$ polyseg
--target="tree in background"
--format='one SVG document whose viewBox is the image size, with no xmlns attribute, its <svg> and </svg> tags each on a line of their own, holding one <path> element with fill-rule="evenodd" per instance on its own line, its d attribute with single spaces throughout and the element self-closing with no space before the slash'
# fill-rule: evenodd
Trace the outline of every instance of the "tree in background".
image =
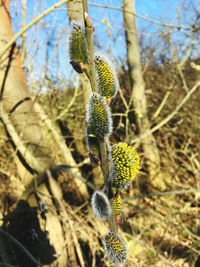
<svg viewBox="0 0 200 267">
<path fill-rule="evenodd" d="M 148 117 L 148 113 L 146 101 L 145 90 L 145 83 L 143 78 L 141 61 L 140 56 L 140 50 L 138 40 L 137 29 L 135 17 L 135 7 L 134 0 L 123 0 L 123 9 L 124 25 L 126 37 L 127 55 L 128 67 L 132 93 L 131 94 L 128 106 L 129 110 L 132 103 L 134 107 L 137 124 L 139 135 L 141 135 L 146 132 L 150 131 L 150 125 Z M 164 184 L 162 175 L 160 175 L 160 157 L 156 142 L 152 134 L 150 133 L 141 139 L 142 147 L 144 152 L 145 164 L 149 172 L 149 182 L 154 186 L 162 190 L 166 188 Z"/>
</svg>

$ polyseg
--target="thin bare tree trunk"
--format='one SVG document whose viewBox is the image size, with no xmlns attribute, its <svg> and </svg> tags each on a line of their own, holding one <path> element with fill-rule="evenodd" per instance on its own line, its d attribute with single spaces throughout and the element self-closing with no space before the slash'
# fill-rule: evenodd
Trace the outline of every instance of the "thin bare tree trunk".
<svg viewBox="0 0 200 267">
<path fill-rule="evenodd" d="M 126 38 L 127 50 L 127 55 L 129 72 L 130 82 L 131 80 L 132 93 L 130 103 L 130 105 L 132 101 L 136 112 L 135 111 L 139 133 L 141 134 L 150 129 L 150 126 L 147 113 L 147 109 L 145 93 L 145 85 L 142 73 L 142 69 L 140 57 L 140 51 L 139 47 L 137 29 L 135 17 L 134 15 L 125 11 L 127 11 L 135 13 L 135 7 L 134 0 L 123 0 L 123 7 L 124 11 L 123 13 Z M 146 137 L 142 140 L 142 144 L 143 148 L 146 165 L 148 169 L 149 175 L 149 180 L 152 184 L 154 186 L 161 189 L 165 189 L 165 185 L 160 178 L 160 158 L 158 149 L 154 138 L 152 134 Z"/>
</svg>

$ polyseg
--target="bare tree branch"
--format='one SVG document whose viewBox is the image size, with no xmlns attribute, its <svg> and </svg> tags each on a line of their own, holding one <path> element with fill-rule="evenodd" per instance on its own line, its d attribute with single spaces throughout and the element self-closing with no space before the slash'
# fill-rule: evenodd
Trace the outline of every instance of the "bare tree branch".
<svg viewBox="0 0 200 267">
<path fill-rule="evenodd" d="M 124 12 L 131 14 L 132 14 L 139 18 L 143 19 L 152 23 L 155 24 L 171 28 L 183 29 L 187 30 L 191 30 L 191 28 L 190 27 L 186 27 L 182 25 L 175 25 L 174 23 L 174 25 L 166 23 L 158 22 L 160 21 L 153 20 L 144 16 L 142 16 L 134 12 L 127 10 Z M 119 7 L 115 7 L 104 5 L 88 2 L 88 4 L 92 6 L 106 8 L 120 11 L 124 11 L 124 9 Z"/>
<path fill-rule="evenodd" d="M 200 85 L 200 81 L 198 81 L 186 95 L 182 100 L 180 103 L 172 113 L 170 114 L 163 120 L 149 131 L 148 131 L 144 133 L 140 136 L 132 140 L 132 144 L 139 142 L 140 142 L 140 140 L 144 138 L 150 134 L 151 134 L 163 126 L 171 120 L 178 112 L 181 108 L 187 101 L 194 92 L 198 89 Z"/>
<path fill-rule="evenodd" d="M 56 10 L 56 8 L 68 2 L 70 0 L 63 0 L 55 4 L 48 9 L 43 12 L 38 16 L 35 18 L 27 25 L 18 32 L 5 46 L 0 52 L 0 59 L 4 54 L 14 43 L 17 39 L 21 36 L 30 28 L 44 17 L 51 12 Z"/>
</svg>

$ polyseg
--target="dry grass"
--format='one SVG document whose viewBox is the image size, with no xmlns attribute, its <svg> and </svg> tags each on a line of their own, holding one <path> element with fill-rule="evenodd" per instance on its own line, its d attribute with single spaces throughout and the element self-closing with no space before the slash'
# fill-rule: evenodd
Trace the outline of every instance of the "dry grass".
<svg viewBox="0 0 200 267">
<path fill-rule="evenodd" d="M 136 181 L 124 198 L 124 210 L 126 221 L 121 230 L 120 234 L 127 245 L 129 253 L 128 261 L 124 266 L 135 266 L 139 267 L 152 266 L 156 267 L 169 266 L 183 267 L 200 266 L 200 231 L 199 212 L 200 202 L 199 198 L 200 174 L 200 157 L 199 153 L 200 141 L 200 116 L 199 101 L 200 93 L 198 89 L 176 117 L 154 134 L 155 135 L 161 158 L 161 170 L 167 189 L 165 194 L 158 192 L 147 183 L 148 177 L 144 168 L 141 172 Z M 68 258 L 75 258 L 78 266 L 105 266 L 106 259 L 102 244 L 102 238 L 108 231 L 107 224 L 96 219 L 91 210 L 89 202 L 84 203 L 81 207 L 67 201 L 67 191 L 64 196 L 65 215 L 60 214 L 60 220 L 66 222 L 66 246 L 62 250 L 68 249 Z M 14 153 L 8 138 L 1 128 L 1 157 L 0 174 L 1 188 L 1 216 L 8 214 L 16 207 L 17 200 L 23 188 L 23 184 L 19 179 L 13 161 Z M 82 103 L 82 93 L 80 92 L 76 98 L 76 102 L 64 118 L 58 122 L 76 161 L 80 162 L 87 157 L 85 142 L 85 126 L 84 117 L 85 109 Z M 170 83 L 170 75 L 173 68 L 163 71 L 152 68 L 146 74 L 146 87 L 154 91 L 148 95 L 149 110 L 150 114 L 154 113 L 163 98 Z M 182 88 L 180 79 L 176 76 L 173 89 L 165 106 L 161 113 L 152 123 L 153 126 L 167 116 L 175 107 L 185 93 Z M 113 143 L 123 139 L 130 140 L 134 133 L 134 117 L 130 111 L 129 117 L 129 136 L 125 136 L 125 128 L 126 122 L 123 117 L 115 116 L 114 123 L 116 130 L 112 137 Z M 69 102 L 73 95 L 69 96 L 67 93 L 56 94 L 56 102 L 57 110 L 48 107 L 53 107 L 52 102 L 53 96 L 41 96 L 46 99 L 46 110 L 51 118 L 57 116 L 63 110 L 65 101 Z M 99 167 L 95 168 L 88 162 L 81 167 L 83 177 L 99 186 L 103 182 L 99 180 Z M 197 78 L 197 73 L 190 70 L 184 74 L 190 88 Z M 125 113 L 124 106 L 120 105 L 121 100 L 119 96 L 116 100 L 114 113 Z M 122 86 L 125 99 L 129 98 Z M 77 114 L 75 122 L 73 115 Z M 47 212 L 51 212 L 51 205 Z M 16 228 L 20 225 L 16 222 Z M 156 75 L 157 79 L 151 78 Z"/>
</svg>

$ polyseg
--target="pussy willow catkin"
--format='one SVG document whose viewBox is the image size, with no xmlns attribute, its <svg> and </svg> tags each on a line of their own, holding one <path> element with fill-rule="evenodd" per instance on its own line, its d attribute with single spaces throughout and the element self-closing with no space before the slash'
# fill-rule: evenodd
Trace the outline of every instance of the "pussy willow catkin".
<svg viewBox="0 0 200 267">
<path fill-rule="evenodd" d="M 103 138 L 111 134 L 112 130 L 112 121 L 110 109 L 104 98 L 99 94 L 97 93 L 92 93 L 91 98 L 90 96 L 89 102 L 86 109 L 86 114 L 87 126 L 92 134 L 94 134 L 96 137 Z"/>
<path fill-rule="evenodd" d="M 71 25 L 70 32 L 68 36 L 68 52 L 70 60 L 70 62 L 83 63 L 85 64 L 88 63 L 88 55 L 86 43 L 85 34 L 85 30 L 84 26 L 81 23 L 73 21 L 72 20 Z"/>
<path fill-rule="evenodd" d="M 94 212 L 95 216 L 101 219 L 108 219 L 111 214 L 112 211 L 110 205 L 108 198 L 105 193 L 104 193 L 101 191 L 96 191 L 92 196 L 91 200 L 91 204 L 93 212 Z"/>
<path fill-rule="evenodd" d="M 95 67 L 97 78 L 98 87 L 99 91 L 99 94 L 108 99 L 113 98 L 116 94 L 118 90 L 119 86 L 119 84 L 117 76 L 114 68 L 110 60 L 105 56 L 100 54 L 101 53 L 96 53 L 95 56 L 94 60 L 95 62 Z"/>
<path fill-rule="evenodd" d="M 104 246 L 108 256 L 109 261 L 113 264 L 121 265 L 122 264 L 126 261 L 127 257 L 127 251 L 126 247 L 124 243 L 121 239 L 116 233 L 110 232 L 104 237 Z"/>
<path fill-rule="evenodd" d="M 129 146 L 125 143 L 120 142 L 112 147 L 111 155 L 112 163 L 112 168 L 111 173 L 109 178 L 110 180 L 111 186 L 117 190 L 118 189 L 126 189 L 129 185 L 131 181 L 133 181 L 140 168 L 140 159 L 138 154 L 136 150 L 135 150 L 130 146 Z"/>
</svg>

